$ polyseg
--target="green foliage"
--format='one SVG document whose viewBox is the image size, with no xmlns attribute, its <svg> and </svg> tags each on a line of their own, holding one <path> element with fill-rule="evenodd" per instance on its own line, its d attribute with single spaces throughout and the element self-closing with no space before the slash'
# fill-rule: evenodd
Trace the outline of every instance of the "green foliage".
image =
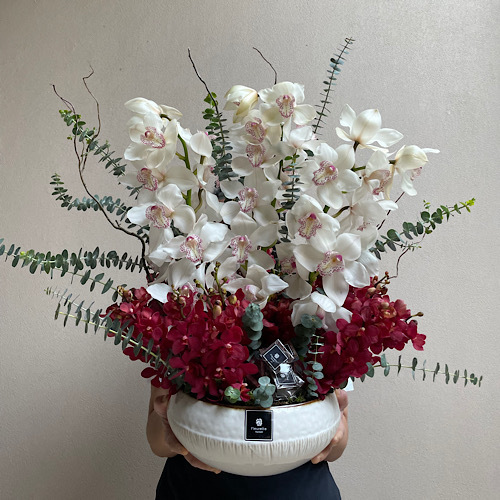
<svg viewBox="0 0 500 500">
<path fill-rule="evenodd" d="M 295 204 L 299 200 L 301 190 L 299 185 L 303 184 L 300 180 L 300 171 L 301 167 L 295 163 L 299 157 L 298 155 L 294 155 L 285 158 L 283 164 L 280 168 L 287 176 L 290 180 L 282 183 L 285 189 L 283 196 L 285 199 L 282 203 L 282 210 L 280 213 L 280 219 L 285 222 L 286 214 L 287 212 L 292 209 Z M 280 237 L 282 242 L 288 242 L 292 241 L 288 237 L 288 228 L 286 224 L 282 224 L 278 232 L 284 236 Z M 284 162 L 291 162 L 285 165 Z"/>
<path fill-rule="evenodd" d="M 305 314 L 301 316 L 301 323 L 295 326 L 294 328 L 296 335 L 292 340 L 293 345 L 296 350 L 298 355 L 302 358 L 306 356 L 310 349 L 313 337 L 318 337 L 315 335 L 318 328 L 321 328 L 322 324 L 321 320 L 317 316 Z"/>
<path fill-rule="evenodd" d="M 81 201 L 77 198 L 73 199 L 71 195 L 67 194 L 68 190 L 64 187 L 64 183 L 59 175 L 56 173 L 51 176 L 52 180 L 50 184 L 54 186 L 53 196 L 56 196 L 56 200 L 61 201 L 61 207 L 69 209 L 75 208 L 80 211 L 86 211 L 90 209 L 98 212 L 99 206 L 97 202 L 91 198 L 84 197 Z M 123 203 L 120 198 L 113 200 L 111 196 L 104 196 L 101 200 L 98 195 L 94 195 L 97 200 L 107 212 L 112 213 L 116 212 L 115 216 L 118 216 L 120 221 L 126 220 L 129 229 L 136 228 L 136 233 L 146 239 L 149 226 L 139 226 L 130 222 L 126 217 L 127 212 L 131 208 Z"/>
<path fill-rule="evenodd" d="M 254 303 L 248 305 L 242 318 L 243 327 L 249 338 L 252 342 L 248 346 L 250 352 L 257 350 L 261 345 L 261 339 L 263 327 L 263 315 L 258 305 Z"/>
<path fill-rule="evenodd" d="M 273 395 L 276 389 L 275 385 L 270 383 L 269 377 L 263 376 L 258 379 L 259 387 L 253 390 L 253 395 L 255 403 L 265 408 L 272 406 L 273 400 Z"/>
<path fill-rule="evenodd" d="M 339 54 L 334 55 L 330 60 L 330 67 L 327 71 L 327 79 L 322 83 L 326 86 L 321 94 L 320 104 L 315 106 L 318 108 L 317 113 L 313 127 L 313 131 L 315 134 L 319 134 L 318 129 L 322 128 L 322 124 L 330 112 L 326 105 L 331 104 L 330 97 L 337 80 L 336 76 L 341 72 L 341 67 L 344 63 L 346 55 L 350 53 L 346 50 L 353 44 L 354 39 L 350 38 L 346 38 L 344 44 L 340 50 L 339 48 Z"/>
<path fill-rule="evenodd" d="M 215 160 L 214 172 L 218 177 L 220 181 L 225 180 L 236 176 L 231 167 L 231 162 L 232 156 L 230 152 L 233 148 L 227 138 L 229 131 L 224 128 L 226 120 L 219 111 L 215 93 L 210 92 L 204 100 L 210 107 L 203 110 L 203 118 L 209 122 L 205 127 L 208 133 L 212 137 L 212 156 Z"/>
<path fill-rule="evenodd" d="M 59 113 L 66 124 L 72 128 L 72 136 L 67 138 L 72 140 L 76 138 L 78 142 L 86 144 L 88 153 L 91 152 L 95 155 L 100 157 L 98 161 L 105 163 L 105 169 L 111 168 L 111 172 L 118 177 L 124 175 L 126 166 L 121 163 L 122 157 L 114 158 L 115 151 L 110 151 L 110 144 L 106 141 L 104 145 L 100 145 L 96 137 L 96 129 L 84 128 L 85 122 L 81 119 L 81 115 L 75 114 L 68 110 L 60 110 Z M 127 185 L 127 189 L 131 191 L 130 195 L 136 195 L 142 187 L 133 188 Z"/>
<path fill-rule="evenodd" d="M 103 315 L 101 308 L 91 312 L 90 308 L 84 307 L 84 300 L 76 305 L 76 299 L 72 299 L 72 294 L 66 295 L 66 291 L 61 293 L 50 288 L 44 291 L 53 298 L 58 298 L 58 303 L 55 314 L 55 320 L 60 316 L 64 317 L 63 324 L 65 327 L 69 318 L 75 319 L 75 324 L 83 323 L 85 327 L 85 333 L 88 332 L 89 327 L 93 327 L 94 333 L 103 330 L 103 337 L 105 341 L 109 338 L 114 338 L 114 345 L 121 345 L 122 350 L 128 347 L 133 347 L 135 355 L 138 355 L 142 350 L 147 362 L 153 363 L 157 369 L 161 364 L 166 366 L 166 362 L 160 357 L 159 353 L 152 351 L 154 343 L 151 338 L 146 345 L 146 339 L 142 339 L 142 333 L 134 335 L 134 326 L 127 323 L 121 325 L 118 320 L 112 320 L 108 315 Z"/>
<path fill-rule="evenodd" d="M 37 270 L 49 274 L 53 277 L 53 270 L 60 272 L 62 277 L 67 273 L 80 278 L 80 284 L 89 284 L 91 292 L 98 283 L 102 286 L 102 295 L 110 289 L 114 290 L 113 301 L 117 298 L 118 292 L 113 280 L 108 277 L 107 281 L 103 272 L 91 277 L 91 271 L 99 265 L 107 268 L 114 267 L 120 269 L 124 268 L 132 272 L 136 270 L 143 271 L 144 269 L 141 261 L 137 256 L 133 259 L 125 253 L 119 257 L 117 251 L 101 252 L 97 246 L 93 251 L 85 251 L 81 249 L 76 253 L 69 253 L 66 249 L 59 253 L 54 254 L 50 252 L 44 253 L 33 250 L 21 251 L 21 247 L 12 246 L 7 250 L 2 238 L 0 242 L 0 256 L 4 254 L 11 259 L 12 268 L 21 263 L 21 267 L 28 267 L 30 273 L 34 274 Z"/>
<path fill-rule="evenodd" d="M 433 212 L 430 211 L 430 204 L 424 201 L 426 210 L 420 212 L 420 218 L 416 223 L 404 222 L 402 225 L 402 231 L 398 232 L 391 228 L 386 235 L 382 235 L 380 239 L 376 241 L 374 246 L 369 250 L 375 254 L 377 258 L 381 259 L 381 252 L 385 252 L 387 247 L 394 251 L 398 248 L 409 250 L 414 250 L 419 247 L 417 243 L 408 240 L 412 240 L 416 237 L 422 237 L 433 232 L 443 221 L 447 221 L 456 214 L 461 214 L 464 209 L 470 213 L 470 207 L 474 205 L 475 199 L 473 198 L 465 202 L 456 203 L 454 206 L 448 206 L 442 205 Z"/>
<path fill-rule="evenodd" d="M 230 403 L 231 404 L 233 404 L 239 401 L 241 392 L 237 389 L 231 386 L 227 386 L 224 392 L 224 399 Z"/>
<path fill-rule="evenodd" d="M 375 368 L 383 368 L 383 372 L 385 376 L 388 376 L 392 367 L 397 368 L 397 374 L 399 374 L 402 368 L 411 370 L 412 378 L 415 380 L 417 373 L 422 372 L 422 380 L 425 380 L 428 373 L 433 373 L 433 378 L 432 376 L 433 383 L 438 374 L 444 375 L 446 385 L 451 379 L 455 385 L 460 379 L 464 379 L 464 387 L 469 382 L 480 387 L 483 379 L 483 376 L 478 377 L 473 373 L 468 374 L 467 370 L 464 370 L 462 376 L 460 370 L 455 370 L 452 375 L 446 363 L 444 371 L 440 371 L 440 365 L 438 362 L 434 369 L 426 369 L 426 360 L 424 360 L 421 367 L 418 367 L 418 360 L 415 356 L 412 360 L 411 365 L 403 365 L 401 359 L 401 355 L 400 355 L 396 364 L 389 364 L 384 353 L 380 357 L 380 362 L 375 365 L 368 363 L 368 372 L 359 379 L 363 382 L 366 377 L 373 377 L 375 372 Z M 355 380 L 352 376 L 351 380 Z M 346 382 L 343 387 L 348 383 Z"/>
</svg>

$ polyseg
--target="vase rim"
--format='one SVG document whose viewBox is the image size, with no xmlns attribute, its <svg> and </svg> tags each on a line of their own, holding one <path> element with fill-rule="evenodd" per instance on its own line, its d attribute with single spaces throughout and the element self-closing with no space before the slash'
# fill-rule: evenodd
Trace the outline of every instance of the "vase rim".
<svg viewBox="0 0 500 500">
<path fill-rule="evenodd" d="M 190 398 L 197 401 L 211 405 L 219 406 L 228 408 L 236 410 L 268 410 L 282 408 L 290 408 L 308 405 L 309 404 L 325 401 L 318 398 L 311 400 L 298 403 L 275 405 L 266 408 L 261 406 L 255 405 L 240 405 L 238 406 L 218 401 L 213 402 L 195 398 L 190 394 L 180 391 L 175 394 L 181 394 Z M 334 391 L 325 395 L 325 400 L 328 395 L 334 394 Z"/>
</svg>

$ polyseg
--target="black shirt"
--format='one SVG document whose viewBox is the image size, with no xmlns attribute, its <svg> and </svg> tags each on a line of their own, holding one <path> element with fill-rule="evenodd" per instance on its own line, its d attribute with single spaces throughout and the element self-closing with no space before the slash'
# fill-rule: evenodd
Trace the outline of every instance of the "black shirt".
<svg viewBox="0 0 500 500">
<path fill-rule="evenodd" d="M 236 475 L 224 472 L 217 474 L 192 467 L 180 454 L 167 460 L 156 491 L 156 500 L 341 500 L 340 493 L 325 461 L 315 465 L 309 462 L 291 471 L 275 475 L 254 477 Z"/>
</svg>

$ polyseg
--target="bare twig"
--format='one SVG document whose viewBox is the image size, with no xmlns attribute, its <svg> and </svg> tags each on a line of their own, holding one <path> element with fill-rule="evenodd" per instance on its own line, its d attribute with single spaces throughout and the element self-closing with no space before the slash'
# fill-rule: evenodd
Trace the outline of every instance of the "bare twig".
<svg viewBox="0 0 500 500">
<path fill-rule="evenodd" d="M 220 144 L 222 148 L 222 156 L 225 156 L 226 152 L 225 145 L 226 142 L 223 131 L 223 127 L 221 121 L 221 114 L 219 110 L 217 102 L 212 93 L 208 87 L 206 83 L 201 77 L 192 58 L 191 53 L 188 47 L 188 56 L 190 60 L 197 77 L 203 84 L 207 92 L 211 99 L 216 112 L 217 119 L 219 124 L 220 134 L 221 139 Z"/>
<path fill-rule="evenodd" d="M 377 229 L 380 230 L 383 225 L 387 219 L 385 219 L 378 225 Z M 400 196 L 399 196 L 395 202 L 396 203 L 402 198 L 405 193 L 406 192 L 402 192 Z M 389 210 L 386 215 L 386 216 L 390 216 L 389 215 L 391 211 Z"/>
<path fill-rule="evenodd" d="M 274 72 L 275 76 L 274 83 L 275 85 L 277 82 L 277 73 L 275 69 L 271 63 L 266 59 L 260 50 L 255 47 L 252 48 L 257 51 L 265 62 L 271 67 Z"/>
</svg>

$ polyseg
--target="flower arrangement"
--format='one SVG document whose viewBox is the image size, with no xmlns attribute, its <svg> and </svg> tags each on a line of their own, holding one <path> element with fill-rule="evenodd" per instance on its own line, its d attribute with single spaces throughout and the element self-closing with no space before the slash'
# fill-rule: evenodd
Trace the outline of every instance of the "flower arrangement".
<svg viewBox="0 0 500 500">
<path fill-rule="evenodd" d="M 154 386 L 168 388 L 172 394 L 181 390 L 206 401 L 268 406 L 321 398 L 354 378 L 371 376 L 378 365 L 388 374 L 391 366 L 383 353 L 388 349 L 402 350 L 410 341 L 416 350 L 423 350 L 425 335 L 419 332 L 416 317 L 402 300 L 391 300 L 386 292 L 391 276 L 379 272 L 380 255 L 390 249 L 405 253 L 418 247 L 417 241 L 462 209 L 469 211 L 475 200 L 431 210 L 427 203 L 416 223 L 405 222 L 401 231 L 380 232 L 383 222 L 399 205 L 390 196 L 397 189 L 410 196 L 417 194 L 413 183 L 436 150 L 410 145 L 391 150 L 404 137 L 400 132 L 381 126 L 381 114 L 374 108 L 357 113 L 346 104 L 335 132 L 342 143 L 335 148 L 320 138 L 332 92 L 352 38 L 331 61 L 319 108 L 305 104 L 304 86 L 286 81 L 258 91 L 237 84 L 228 90 L 224 109 L 232 113 L 232 125 L 226 125 L 216 95 L 207 88 L 206 130 L 193 133 L 181 125 L 182 115 L 179 110 L 139 97 L 125 103 L 132 115 L 128 124 L 131 142 L 124 155 L 128 168 L 98 139 L 100 129 L 88 129 L 69 101 L 62 117 L 71 128 L 80 176 L 89 196 L 81 201 L 70 197 L 59 175 L 53 175 L 54 193 L 66 208 L 101 210 L 113 227 L 141 240 L 142 255 L 134 259 L 116 252 L 41 253 L 0 245 L 0 253 L 11 257 L 14 266 L 20 262 L 33 273 L 39 268 L 50 274 L 57 270 L 79 276 L 81 283 L 102 284 L 103 293 L 114 289 L 113 304 L 93 312 L 67 295 L 48 290 L 61 298 L 55 315 L 71 316 L 114 340 L 130 358 L 148 364 L 142 373 Z M 90 154 L 98 156 L 135 198 L 134 207 L 118 200 L 90 194 L 82 175 Z M 137 268 L 148 275 L 146 286 L 128 289 L 91 272 L 98 265 Z M 452 379 L 481 384 L 477 376 L 455 371 Z M 444 373 L 447 383 L 451 375 L 446 365 Z M 410 368 L 417 371 L 415 358 Z M 120 217 L 112 222 L 110 213 Z"/>
</svg>

